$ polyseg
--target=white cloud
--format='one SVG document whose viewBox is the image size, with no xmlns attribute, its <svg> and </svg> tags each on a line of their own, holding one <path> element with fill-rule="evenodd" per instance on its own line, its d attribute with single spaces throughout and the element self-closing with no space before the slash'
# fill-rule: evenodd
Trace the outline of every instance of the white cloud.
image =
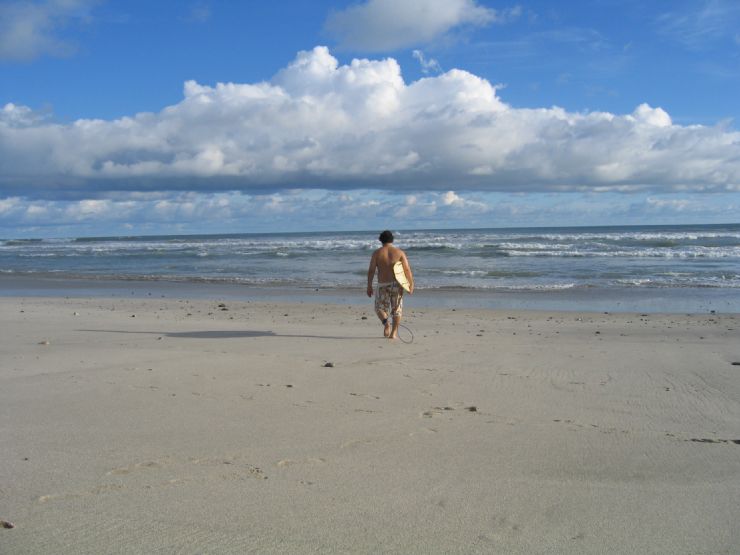
<svg viewBox="0 0 740 555">
<path fill-rule="evenodd" d="M 647 104 L 644 103 L 637 107 L 632 116 L 636 122 L 640 122 L 650 126 L 661 127 L 669 127 L 672 125 L 672 121 L 668 113 L 660 108 L 652 108 Z"/>
<path fill-rule="evenodd" d="M 691 209 L 694 205 L 691 201 L 684 199 L 661 199 L 650 197 L 648 197 L 645 202 L 648 207 L 658 209 L 667 209 L 672 211 L 681 212 Z"/>
<path fill-rule="evenodd" d="M 44 1 L 12 1 L 0 3 L 0 60 L 17 61 L 29 61 L 44 55 L 59 56 L 67 56 L 75 51 L 75 44 L 58 36 L 60 31 L 73 20 L 82 21 L 88 19 L 90 9 L 98 0 L 48 0 Z"/>
<path fill-rule="evenodd" d="M 451 207 L 462 210 L 466 212 L 485 212 L 489 210 L 489 206 L 483 202 L 465 199 L 453 191 L 448 191 L 441 196 L 441 201 L 443 206 Z"/>
<path fill-rule="evenodd" d="M 462 199 L 453 191 L 449 191 L 442 196 L 442 200 L 443 204 L 448 206 L 451 205 L 456 205 L 461 203 Z"/>
<path fill-rule="evenodd" d="M 517 17 L 521 10 L 516 8 L 501 12 L 477 4 L 475 0 L 369 0 L 365 3 L 352 6 L 344 10 L 334 12 L 328 17 L 325 27 L 329 34 L 339 40 L 340 47 L 367 52 L 387 52 L 406 47 L 426 44 L 444 35 L 454 28 L 465 25 L 484 26 L 494 22 Z"/>
<path fill-rule="evenodd" d="M 64 125 L 39 117 L 27 107 L 9 104 L 0 110 L 0 195 L 32 198 L 90 198 L 110 195 L 117 191 L 148 193 L 171 190 L 217 191 L 221 190 L 272 191 L 296 188 L 352 189 L 369 188 L 409 192 L 461 190 L 500 191 L 627 190 L 740 190 L 740 133 L 724 127 L 677 126 L 663 109 L 643 104 L 624 116 L 605 112 L 571 113 L 560 108 L 518 109 L 505 104 L 497 95 L 497 87 L 469 72 L 454 70 L 406 84 L 396 60 L 355 60 L 343 66 L 322 46 L 301 54 L 269 82 L 207 86 L 192 82 L 185 83 L 184 100 L 157 113 L 143 113 L 115 120 L 80 120 Z"/>
<path fill-rule="evenodd" d="M 21 199 L 14 197 L 8 197 L 10 198 L 0 199 L 0 217 L 5 217 L 3 216 L 9 215 L 18 210 L 19 205 L 23 202 Z"/>
<path fill-rule="evenodd" d="M 433 58 L 427 58 L 421 50 L 415 50 L 412 52 L 412 56 L 419 61 L 423 73 L 427 74 L 431 72 L 436 73 L 442 72 L 442 68 L 437 60 Z"/>
<path fill-rule="evenodd" d="M 736 30 L 740 21 L 740 4 L 735 0 L 701 0 L 688 3 L 678 11 L 670 11 L 660 14 L 656 20 L 659 32 L 693 50 L 702 50 L 714 43 L 736 37 Z"/>
<path fill-rule="evenodd" d="M 12 103 L 7 103 L 0 111 L 0 120 L 6 125 L 10 127 L 18 127 L 29 126 L 39 122 L 43 119 L 39 114 L 34 113 L 29 107 L 16 105 Z"/>
<path fill-rule="evenodd" d="M 199 2 L 190 6 L 188 14 L 184 20 L 194 23 L 204 23 L 209 21 L 212 15 L 211 6 L 205 2 Z"/>
</svg>

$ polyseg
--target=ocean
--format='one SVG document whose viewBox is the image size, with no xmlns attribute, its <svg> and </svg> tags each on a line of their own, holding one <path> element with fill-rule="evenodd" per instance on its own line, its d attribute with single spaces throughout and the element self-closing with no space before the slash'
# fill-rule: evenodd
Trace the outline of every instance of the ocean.
<svg viewBox="0 0 740 555">
<path fill-rule="evenodd" d="M 397 231 L 395 244 L 406 251 L 414 272 L 417 290 L 428 299 L 436 291 L 440 299 L 448 299 L 459 293 L 475 293 L 477 299 L 515 298 L 518 293 L 543 299 L 542 293 L 562 293 L 554 298 L 599 298 L 600 293 L 612 299 L 617 291 L 629 298 L 668 296 L 675 302 L 682 296 L 704 299 L 722 299 L 720 305 L 740 312 L 740 224 L 714 225 L 584 227 L 425 230 Z M 368 261 L 372 250 L 378 247 L 377 232 L 316 232 L 256 234 L 89 237 L 54 239 L 0 239 L 0 274 L 22 278 L 59 278 L 79 280 L 157 282 L 199 284 L 228 284 L 254 287 L 264 290 L 320 291 L 364 290 Z"/>
</svg>

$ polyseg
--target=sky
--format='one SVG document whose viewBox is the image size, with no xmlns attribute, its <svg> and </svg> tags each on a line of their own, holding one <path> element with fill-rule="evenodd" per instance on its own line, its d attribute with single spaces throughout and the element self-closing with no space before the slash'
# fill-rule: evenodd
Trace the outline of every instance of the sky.
<svg viewBox="0 0 740 555">
<path fill-rule="evenodd" d="M 729 223 L 740 222 L 740 3 L 736 0 L 586 0 L 550 1 L 436 0 L 286 1 L 0 0 L 0 238 L 73 236 L 587 225 Z"/>
</svg>

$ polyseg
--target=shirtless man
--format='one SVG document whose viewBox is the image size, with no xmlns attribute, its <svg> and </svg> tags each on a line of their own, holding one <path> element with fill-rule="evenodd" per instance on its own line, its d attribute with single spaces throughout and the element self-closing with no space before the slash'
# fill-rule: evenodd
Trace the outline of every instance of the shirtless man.
<svg viewBox="0 0 740 555">
<path fill-rule="evenodd" d="M 373 297 L 373 280 L 377 270 L 378 276 L 378 289 L 375 300 L 375 310 L 378 317 L 384 325 L 384 336 L 390 339 L 396 339 L 398 335 L 398 328 L 401 321 L 404 290 L 396 281 L 393 269 L 395 263 L 400 260 L 410 284 L 410 289 L 409 293 L 413 293 L 414 287 L 413 276 L 405 253 L 400 249 L 393 246 L 393 234 L 387 230 L 380 234 L 379 239 L 383 246 L 375 251 L 372 255 L 368 271 L 367 292 L 368 297 Z M 392 315 L 392 325 L 388 320 Z"/>
</svg>

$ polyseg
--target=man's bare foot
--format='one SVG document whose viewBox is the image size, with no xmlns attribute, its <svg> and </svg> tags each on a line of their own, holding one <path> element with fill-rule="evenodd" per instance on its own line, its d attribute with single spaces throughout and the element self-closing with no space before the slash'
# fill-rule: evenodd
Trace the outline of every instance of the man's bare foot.
<svg viewBox="0 0 740 555">
<path fill-rule="evenodd" d="M 391 329 L 391 325 L 389 321 L 386 321 L 385 325 L 384 323 L 384 337 L 388 338 L 390 337 Z"/>
<path fill-rule="evenodd" d="M 394 335 L 388 335 L 387 338 L 391 340 L 395 340 L 398 339 L 398 335 L 396 334 L 392 334 Z"/>
</svg>

